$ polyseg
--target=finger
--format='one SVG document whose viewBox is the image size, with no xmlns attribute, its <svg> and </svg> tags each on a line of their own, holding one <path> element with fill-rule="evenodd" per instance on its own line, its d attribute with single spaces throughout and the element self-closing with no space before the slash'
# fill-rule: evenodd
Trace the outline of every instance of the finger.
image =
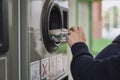
<svg viewBox="0 0 120 80">
<path fill-rule="evenodd" d="M 71 35 L 72 31 L 69 30 L 68 33 L 68 35 Z"/>
<path fill-rule="evenodd" d="M 79 32 L 80 28 L 80 27 L 78 26 L 77 28 Z"/>
<path fill-rule="evenodd" d="M 81 34 L 85 32 L 83 30 L 80 26 L 78 29 L 79 29 L 79 33 Z"/>
<path fill-rule="evenodd" d="M 74 31 L 73 27 L 72 27 L 68 30 L 70 31 Z"/>
<path fill-rule="evenodd" d="M 66 38 L 68 42 L 71 36 L 69 34 Z"/>
<path fill-rule="evenodd" d="M 86 42 L 86 39 L 84 31 L 83 31 L 81 27 L 81 37 L 82 37 L 84 42 Z"/>
<path fill-rule="evenodd" d="M 72 27 L 68 30 L 73 31 L 77 31 L 77 27 Z"/>
<path fill-rule="evenodd" d="M 69 36 L 67 36 L 66 39 L 69 40 Z"/>
<path fill-rule="evenodd" d="M 82 35 L 85 42 L 86 42 L 86 38 L 83 30 Z"/>
<path fill-rule="evenodd" d="M 84 30 L 80 27 L 78 27 L 78 30 L 80 31 Z"/>
</svg>

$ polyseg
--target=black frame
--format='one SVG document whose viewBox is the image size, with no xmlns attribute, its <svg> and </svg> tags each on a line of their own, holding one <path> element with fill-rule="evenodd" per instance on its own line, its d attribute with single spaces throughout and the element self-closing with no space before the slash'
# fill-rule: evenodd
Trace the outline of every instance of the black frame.
<svg viewBox="0 0 120 80">
<path fill-rule="evenodd" d="M 8 0 L 0 0 L 0 53 L 7 52 L 9 48 L 9 44 L 8 35 Z"/>
<path fill-rule="evenodd" d="M 55 41 L 51 39 L 51 37 L 49 33 L 49 30 L 54 29 L 60 29 L 58 28 L 62 29 L 63 28 L 68 29 L 68 9 L 61 6 L 55 1 L 53 0 L 46 0 L 46 1 L 43 7 L 42 16 L 41 24 L 42 32 L 41 30 L 42 34 L 44 45 L 46 49 L 49 53 L 55 52 L 57 50 L 61 43 L 59 42 L 56 43 Z M 58 26 L 57 28 L 52 25 L 51 22 L 55 23 L 55 22 L 54 21 L 58 21 L 56 23 L 57 23 L 59 24 L 54 24 Z M 58 15 L 53 14 L 51 15 L 51 13 L 55 13 L 51 11 L 53 11 L 53 8 L 57 10 L 55 11 L 57 14 Z M 54 20 L 50 19 L 55 17 L 50 17 L 52 16 L 56 16 L 59 18 L 55 18 L 56 20 Z M 51 20 L 53 21 L 51 21 L 49 20 Z"/>
<path fill-rule="evenodd" d="M 59 10 L 61 11 L 60 8 L 60 6 L 52 0 L 46 0 L 46 1 L 43 7 L 42 16 L 41 24 L 42 32 L 41 30 L 42 34 L 44 45 L 46 49 L 49 53 L 51 53 L 57 50 L 58 46 L 58 44 L 57 46 L 54 40 L 51 40 L 49 33 L 49 27 L 50 29 L 49 24 L 50 20 L 49 22 L 50 16 L 50 14 L 53 7 L 55 7 Z M 60 11 L 61 17 L 61 24 L 64 24 L 62 22 L 62 15 Z M 63 25 L 61 25 L 61 26 L 62 26 Z"/>
</svg>

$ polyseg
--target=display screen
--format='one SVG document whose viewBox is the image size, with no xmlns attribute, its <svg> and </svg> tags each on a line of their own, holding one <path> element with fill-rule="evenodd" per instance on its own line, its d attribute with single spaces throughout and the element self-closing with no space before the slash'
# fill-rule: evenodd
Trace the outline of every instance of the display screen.
<svg viewBox="0 0 120 80">
<path fill-rule="evenodd" d="M 60 10 L 57 6 L 54 6 L 51 11 L 50 15 L 49 26 L 50 30 L 55 29 L 61 29 L 62 25 L 62 21 L 61 16 L 62 18 Z"/>
<path fill-rule="evenodd" d="M 0 43 L 2 43 L 3 39 L 3 16 L 2 5 L 2 1 L 4 0 L 0 0 Z"/>
</svg>

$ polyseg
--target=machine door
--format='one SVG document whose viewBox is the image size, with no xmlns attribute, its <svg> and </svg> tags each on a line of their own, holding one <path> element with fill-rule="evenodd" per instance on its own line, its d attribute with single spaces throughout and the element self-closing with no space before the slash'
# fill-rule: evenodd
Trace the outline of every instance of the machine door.
<svg viewBox="0 0 120 80">
<path fill-rule="evenodd" d="M 62 76 L 65 74 L 67 74 L 67 68 L 66 70 L 67 64 L 67 59 L 66 46 L 64 43 L 65 49 L 63 53 L 60 48 L 61 44 L 65 42 L 66 41 L 67 27 L 67 26 L 65 27 L 67 21 L 65 21 L 65 25 L 63 25 L 63 12 L 65 13 L 64 14 L 67 18 L 67 11 L 64 11 L 65 10 L 58 4 L 58 0 L 30 0 L 30 4 L 27 0 L 20 0 L 22 1 L 21 6 L 21 21 L 22 33 L 21 31 L 22 39 L 22 54 L 22 80 L 57 80 L 59 78 L 61 80 L 68 75 Z M 63 76 L 62 79 L 59 77 Z M 25 4 L 23 3 L 28 2 Z M 64 19 L 64 20 L 68 20 L 66 19 Z M 26 15 L 25 13 L 26 11 Z M 28 7 L 25 7 L 26 6 Z"/>
<path fill-rule="evenodd" d="M 6 6 L 7 8 L 6 0 L 0 0 L 0 53 L 4 52 L 8 50 L 8 19 L 7 12 L 8 14 L 7 10 Z"/>
</svg>

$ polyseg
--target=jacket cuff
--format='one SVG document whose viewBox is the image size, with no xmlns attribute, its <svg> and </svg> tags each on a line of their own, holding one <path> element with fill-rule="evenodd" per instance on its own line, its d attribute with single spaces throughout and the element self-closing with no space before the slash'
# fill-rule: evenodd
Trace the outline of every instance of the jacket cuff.
<svg viewBox="0 0 120 80">
<path fill-rule="evenodd" d="M 75 58 L 79 56 L 85 55 L 89 55 L 92 56 L 89 52 L 89 50 L 86 44 L 82 42 L 78 42 L 72 45 L 74 46 L 71 47 L 72 55 L 73 53 L 73 58 Z"/>
</svg>

